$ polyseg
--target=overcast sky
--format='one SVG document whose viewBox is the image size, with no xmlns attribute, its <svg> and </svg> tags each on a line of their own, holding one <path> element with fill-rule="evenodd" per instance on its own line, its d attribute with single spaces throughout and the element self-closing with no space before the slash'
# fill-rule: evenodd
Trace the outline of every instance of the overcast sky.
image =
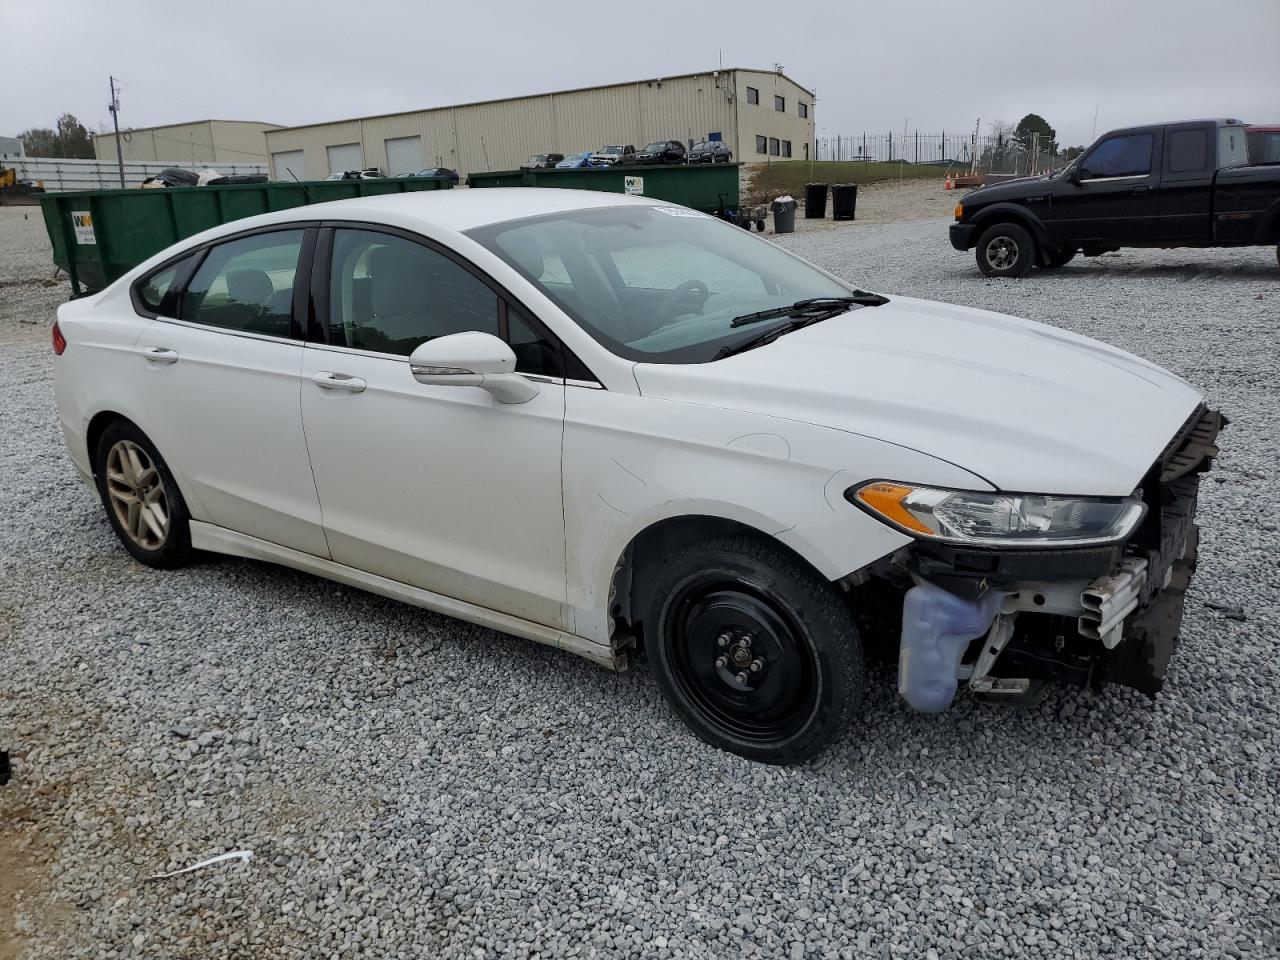
<svg viewBox="0 0 1280 960">
<path fill-rule="evenodd" d="M 398 0 L 286 3 L 275 0 L 212 0 L 208 3 L 42 0 L 3 18 L 1 135 L 52 124 L 61 112 L 71 112 L 92 129 L 109 127 L 108 74 L 122 78 L 121 124 L 141 126 L 208 118 L 260 120 L 288 125 L 685 73 L 725 66 L 768 68 L 777 61 L 796 82 L 817 91 L 817 135 L 971 129 L 976 119 L 1016 121 L 1030 111 L 1044 115 L 1064 145 L 1088 142 L 1097 131 L 1141 122 L 1224 115 L 1257 122 L 1280 121 L 1280 0 L 1055 0 L 864 3 L 853 0 L 619 3 L 608 0 L 487 0 L 439 3 Z"/>
</svg>

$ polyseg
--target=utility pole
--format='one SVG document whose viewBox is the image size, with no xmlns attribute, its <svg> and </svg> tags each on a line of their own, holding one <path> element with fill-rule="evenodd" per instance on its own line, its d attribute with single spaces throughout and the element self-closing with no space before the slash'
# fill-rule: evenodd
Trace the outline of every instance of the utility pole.
<svg viewBox="0 0 1280 960">
<path fill-rule="evenodd" d="M 120 187 L 125 189 L 125 179 L 123 167 L 122 149 L 118 121 L 119 102 L 116 92 L 114 77 L 109 77 L 111 98 L 109 108 L 112 115 L 117 156 Z"/>
</svg>

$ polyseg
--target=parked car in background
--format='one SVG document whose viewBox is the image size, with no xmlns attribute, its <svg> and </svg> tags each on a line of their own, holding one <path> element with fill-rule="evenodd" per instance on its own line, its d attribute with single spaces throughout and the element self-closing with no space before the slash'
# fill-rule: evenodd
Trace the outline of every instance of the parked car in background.
<svg viewBox="0 0 1280 960">
<path fill-rule="evenodd" d="M 1251 125 L 1246 128 L 1250 163 L 1256 165 L 1280 163 L 1280 124 L 1276 125 Z"/>
<path fill-rule="evenodd" d="M 636 153 L 634 145 L 606 145 L 601 150 L 594 152 L 591 156 L 593 163 L 601 165 L 613 165 Z"/>
<path fill-rule="evenodd" d="M 546 169 L 553 168 L 561 161 L 565 159 L 564 155 L 559 153 L 545 153 L 532 156 L 523 166 L 524 168 L 537 169 Z"/>
<path fill-rule="evenodd" d="M 439 178 L 451 180 L 455 184 L 459 182 L 459 174 L 452 169 L 440 167 L 434 168 L 426 168 L 417 172 L 414 176 L 418 177 L 433 178 Z"/>
<path fill-rule="evenodd" d="M 966 194 L 956 208 L 949 239 L 956 250 L 974 249 L 978 267 L 988 277 L 1020 277 L 1036 266 L 1049 269 L 1063 266 L 1078 254 L 1093 256 L 1127 247 L 1223 247 L 1275 245 L 1280 259 L 1280 165 L 1250 165 L 1244 124 L 1236 120 L 1211 120 L 1140 126 L 1108 132 L 1059 173 L 984 186 Z"/>
<path fill-rule="evenodd" d="M 727 163 L 732 161 L 732 150 L 722 141 L 704 141 L 694 145 L 687 155 L 689 164 L 708 163 Z"/>
<path fill-rule="evenodd" d="M 60 305 L 52 332 L 56 414 L 75 470 L 93 487 L 123 548 L 149 568 L 177 568 L 202 550 L 270 561 L 573 652 L 614 669 L 627 669 L 642 649 L 670 705 L 707 742 L 757 760 L 789 763 L 812 755 L 861 715 L 865 643 L 899 649 L 899 691 L 917 710 L 946 710 L 960 685 L 1009 697 L 1034 694 L 1045 678 L 1081 684 L 1121 683 L 1155 695 L 1174 647 L 1197 551 L 1196 496 L 1222 421 L 1192 385 L 1142 359 L 1067 331 L 975 309 L 868 293 L 725 221 L 659 200 L 591 191 L 494 188 L 387 195 L 323 203 L 237 220 L 182 241 L 138 266 L 102 292 Z M 473 637 L 469 669 L 510 655 Z"/>
<path fill-rule="evenodd" d="M 379 169 L 374 167 L 358 170 L 349 170 L 332 173 L 324 179 L 328 180 L 380 179 L 385 178 L 385 174 Z"/>
<path fill-rule="evenodd" d="M 686 148 L 683 143 L 674 140 L 650 142 L 640 151 L 628 158 L 621 159 L 620 164 L 632 165 L 680 164 L 686 162 Z"/>
<path fill-rule="evenodd" d="M 578 154 L 568 156 L 555 164 L 555 168 L 565 169 L 586 168 L 597 166 L 592 160 L 592 151 L 584 151 Z"/>
</svg>

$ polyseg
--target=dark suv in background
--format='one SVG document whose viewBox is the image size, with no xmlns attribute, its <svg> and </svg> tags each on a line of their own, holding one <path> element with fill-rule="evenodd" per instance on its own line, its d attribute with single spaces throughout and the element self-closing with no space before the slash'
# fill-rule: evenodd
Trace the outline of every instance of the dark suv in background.
<svg viewBox="0 0 1280 960">
<path fill-rule="evenodd" d="M 732 159 L 732 152 L 728 146 L 721 141 L 704 141 L 694 145 L 687 156 L 689 164 L 708 163 L 729 163 Z"/>
<path fill-rule="evenodd" d="M 631 157 L 625 157 L 619 161 L 619 165 L 641 165 L 682 164 L 686 162 L 686 149 L 683 143 L 673 140 L 651 142 Z"/>
</svg>

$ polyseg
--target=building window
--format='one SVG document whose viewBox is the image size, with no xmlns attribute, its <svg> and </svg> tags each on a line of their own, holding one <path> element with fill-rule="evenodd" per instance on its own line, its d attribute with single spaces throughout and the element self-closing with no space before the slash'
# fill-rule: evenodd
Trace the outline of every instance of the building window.
<svg viewBox="0 0 1280 960">
<path fill-rule="evenodd" d="M 792 143 L 788 140 L 784 140 L 781 142 L 782 156 L 788 158 L 792 157 Z"/>
<path fill-rule="evenodd" d="M 747 97 L 747 102 L 750 104 L 759 104 L 759 93 L 758 89 L 750 86 L 746 87 Z"/>
<path fill-rule="evenodd" d="M 782 96 L 775 95 L 774 102 L 775 110 L 779 112 L 785 112 L 785 98 Z"/>
<path fill-rule="evenodd" d="M 780 156 L 780 142 L 778 138 L 769 138 L 769 155 L 774 156 Z"/>
<path fill-rule="evenodd" d="M 808 104 L 804 102 L 798 102 L 798 114 L 800 118 L 808 118 Z"/>
<path fill-rule="evenodd" d="M 756 135 L 755 140 L 756 153 L 762 155 L 766 153 L 767 149 L 767 141 L 765 136 L 760 135 Z"/>
</svg>

